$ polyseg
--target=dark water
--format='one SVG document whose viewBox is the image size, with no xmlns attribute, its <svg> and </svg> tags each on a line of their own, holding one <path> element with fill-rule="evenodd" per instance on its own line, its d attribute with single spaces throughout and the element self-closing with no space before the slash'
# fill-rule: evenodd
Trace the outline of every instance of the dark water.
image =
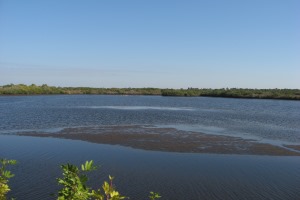
<svg viewBox="0 0 300 200">
<path fill-rule="evenodd" d="M 97 163 L 101 165 L 100 170 L 92 175 L 91 185 L 97 187 L 110 174 L 116 177 L 115 183 L 119 191 L 134 199 L 147 199 L 148 191 L 158 191 L 166 199 L 279 199 L 299 199 L 300 195 L 300 157 L 242 156 L 230 155 L 190 154 L 170 153 L 136 150 L 124 147 L 94 144 L 85 142 L 68 140 L 14 136 L 0 136 L 1 155 L 19 160 L 19 165 L 12 168 L 16 175 L 11 181 L 13 191 L 11 195 L 21 199 L 53 199 L 49 194 L 58 190 L 55 178 L 60 176 L 59 164 L 69 162 L 79 164 L 87 160 L 93 159 Z"/>
<path fill-rule="evenodd" d="M 26 130 L 41 130 L 55 133 L 62 128 L 67 127 L 110 125 L 133 124 L 168 126 L 214 134 L 221 134 L 253 138 L 266 142 L 277 144 L 300 144 L 300 101 L 252 100 L 214 98 L 183 98 L 134 96 L 21 96 L 19 97 L 0 97 L 0 134 L 0 153 L 0 157 L 4 157 L 18 160 L 20 164 L 12 169 L 16 175 L 11 181 L 12 189 L 11 195 L 22 200 L 53 199 L 49 194 L 58 190 L 55 178 L 60 176 L 59 164 L 70 162 L 77 164 L 93 159 L 102 166 L 98 172 L 92 175 L 91 185 L 99 187 L 104 178 L 110 174 L 116 177 L 115 183 L 122 194 L 129 196 L 133 199 L 146 199 L 149 191 L 157 191 L 161 193 L 164 199 L 300 199 L 300 157 L 219 155 L 207 154 L 187 154 L 158 152 L 138 150 L 117 146 L 94 144 L 86 142 L 48 138 L 39 138 L 14 136 L 13 133 Z"/>
</svg>

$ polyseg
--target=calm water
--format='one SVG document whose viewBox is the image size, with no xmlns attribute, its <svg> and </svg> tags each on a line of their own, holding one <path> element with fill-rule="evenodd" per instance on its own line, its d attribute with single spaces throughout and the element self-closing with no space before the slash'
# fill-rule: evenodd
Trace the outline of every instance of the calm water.
<svg viewBox="0 0 300 200">
<path fill-rule="evenodd" d="M 82 126 L 114 125 L 119 124 L 146 124 L 164 126 L 168 126 L 197 131 L 216 134 L 234 135 L 261 140 L 269 142 L 282 143 L 300 143 L 300 101 L 266 100 L 229 99 L 219 98 L 192 98 L 147 96 L 75 96 L 31 96 L 9 97 L 0 97 L 0 133 L 13 133 L 18 131 L 31 130 L 56 131 L 60 128 Z"/>
<path fill-rule="evenodd" d="M 16 159 L 21 163 L 13 169 L 16 175 L 11 181 L 13 191 L 11 195 L 23 200 L 51 199 L 49 193 L 57 191 L 57 185 L 54 178 L 60 175 L 59 164 L 68 162 L 79 163 L 92 159 L 102 165 L 101 170 L 94 175 L 91 184 L 95 186 L 101 182 L 109 174 L 116 176 L 116 184 L 122 193 L 129 196 L 133 199 L 146 199 L 149 190 L 159 191 L 165 199 L 300 199 L 300 157 L 251 156 L 167 153 L 138 150 L 117 146 L 94 144 L 86 142 L 48 138 L 38 138 L 14 136 L 13 134 L 20 131 L 41 130 L 55 133 L 62 128 L 69 127 L 130 124 L 137 124 L 173 127 L 180 129 L 197 131 L 212 134 L 220 134 L 238 136 L 257 139 L 263 142 L 269 142 L 275 144 L 300 144 L 300 101 L 252 100 L 213 98 L 182 98 L 142 96 L 73 96 L 34 96 L 0 97 L 0 153 L 0 157 Z"/>
</svg>

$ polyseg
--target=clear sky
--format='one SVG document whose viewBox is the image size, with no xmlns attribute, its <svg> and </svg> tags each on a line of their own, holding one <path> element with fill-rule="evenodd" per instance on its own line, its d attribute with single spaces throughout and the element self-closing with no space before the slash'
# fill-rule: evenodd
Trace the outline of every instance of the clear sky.
<svg viewBox="0 0 300 200">
<path fill-rule="evenodd" d="M 0 0 L 0 85 L 13 83 L 36 84 L 45 84 L 57 86 L 125 87 L 185 88 L 189 87 L 210 88 L 236 87 L 241 88 L 300 88 L 300 0 L 139 0 Z"/>
</svg>

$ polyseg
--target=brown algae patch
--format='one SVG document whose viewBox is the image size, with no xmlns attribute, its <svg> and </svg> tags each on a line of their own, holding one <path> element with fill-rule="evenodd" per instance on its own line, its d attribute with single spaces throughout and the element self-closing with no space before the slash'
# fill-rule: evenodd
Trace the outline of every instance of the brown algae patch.
<svg viewBox="0 0 300 200">
<path fill-rule="evenodd" d="M 174 152 L 197 153 L 233 154 L 254 155 L 295 156 L 300 156 L 300 152 L 292 151 L 286 148 L 257 142 L 254 140 L 243 139 L 238 137 L 234 137 L 217 135 L 206 134 L 197 132 L 178 130 L 174 128 L 159 128 L 151 126 L 129 125 L 122 125 L 120 126 L 104 126 L 90 127 L 68 128 L 62 130 L 57 133 L 45 133 L 37 132 L 23 133 L 17 134 L 24 136 L 49 137 L 69 139 L 86 141 L 94 143 L 118 145 L 126 146 L 139 149 L 161 151 Z M 287 147 L 292 148 L 299 150 L 300 146 Z"/>
<path fill-rule="evenodd" d="M 284 145 L 285 147 L 293 149 L 297 151 L 300 151 L 300 145 Z"/>
</svg>

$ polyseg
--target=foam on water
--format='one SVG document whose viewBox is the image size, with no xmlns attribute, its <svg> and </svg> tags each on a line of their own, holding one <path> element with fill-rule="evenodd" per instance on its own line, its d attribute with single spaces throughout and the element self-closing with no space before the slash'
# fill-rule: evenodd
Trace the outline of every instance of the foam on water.
<svg viewBox="0 0 300 200">
<path fill-rule="evenodd" d="M 194 111 L 195 109 L 196 108 L 182 107 L 169 107 L 151 106 L 80 106 L 77 108 L 82 108 L 99 109 L 109 109 L 126 110 L 159 110 L 176 111 Z"/>
</svg>

